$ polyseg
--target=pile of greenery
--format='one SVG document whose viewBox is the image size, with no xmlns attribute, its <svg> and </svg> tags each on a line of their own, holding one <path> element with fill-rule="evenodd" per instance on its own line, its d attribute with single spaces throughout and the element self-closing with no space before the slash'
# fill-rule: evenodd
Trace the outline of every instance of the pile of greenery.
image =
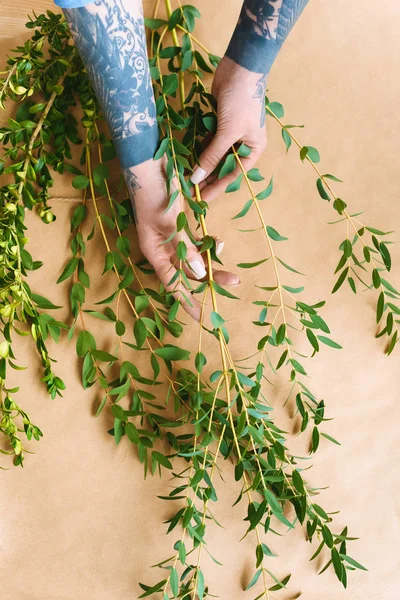
<svg viewBox="0 0 400 600">
<path fill-rule="evenodd" d="M 312 560 L 322 552 L 327 558 L 321 572 L 331 567 L 346 588 L 348 571 L 365 568 L 348 554 L 349 529 L 336 529 L 332 516 L 316 500 L 319 489 L 307 483 L 301 457 L 291 454 L 290 435 L 275 424 L 272 407 L 265 396 L 265 382 L 286 370 L 301 435 L 309 436 L 309 454 L 315 453 L 322 441 L 339 443 L 322 429 L 327 418 L 325 403 L 305 385 L 305 356 L 297 349 L 306 335 L 312 357 L 325 345 L 339 349 L 321 312 L 325 302 L 305 303 L 303 287 L 294 287 L 289 279 L 300 272 L 279 258 L 276 248 L 287 238 L 266 222 L 261 204 L 273 193 L 273 179 L 257 193 L 254 184 L 265 180 L 256 167 L 246 173 L 241 160 L 251 152 L 244 144 L 233 147 L 218 169 L 220 179 L 239 166 L 242 174 L 225 189 L 230 194 L 245 186 L 249 199 L 234 219 L 242 219 L 253 210 L 261 224 L 254 235 L 262 235 L 266 252 L 254 263 L 239 263 L 238 268 L 250 269 L 271 264 L 274 280 L 257 290 L 255 321 L 242 326 L 260 329 L 261 335 L 252 355 L 244 361 L 232 354 L 229 343 L 228 316 L 219 310 L 220 295 L 231 299 L 235 311 L 240 300 L 213 280 L 213 262 L 219 262 L 214 239 L 207 232 L 207 205 L 198 186 L 192 186 L 187 179 L 202 149 L 202 139 L 216 129 L 216 103 L 204 83 L 204 75 L 213 71 L 220 61 L 192 34 L 200 11 L 189 5 L 172 9 L 169 0 L 165 0 L 167 20 L 154 17 L 145 21 L 150 31 L 149 53 L 162 141 L 155 157 L 165 159 L 168 191 L 175 177 L 179 188 L 170 195 L 169 209 L 179 196 L 185 200 L 176 218 L 176 233 L 185 230 L 206 255 L 209 276 L 191 292 L 202 299 L 202 322 L 183 325 L 179 303 L 153 278 L 150 264 L 132 261 L 128 229 L 133 222 L 130 200 L 113 191 L 109 183 L 109 161 L 116 157 L 111 140 L 98 130 L 102 123 L 98 104 L 63 16 L 48 11 L 26 23 L 32 34 L 25 44 L 14 49 L 0 83 L 0 104 L 16 103 L 16 113 L 0 131 L 3 150 L 0 160 L 0 173 L 5 180 L 0 188 L 0 307 L 2 340 L 0 344 L 0 427 L 7 449 L 0 452 L 13 456 L 14 465 L 23 465 L 25 440 L 40 439 L 42 433 L 15 399 L 18 389 L 7 386 L 9 369 L 20 369 L 13 349 L 17 335 L 34 340 L 43 368 L 42 380 L 53 400 L 66 386 L 56 374 L 47 344 L 50 338 L 58 342 L 65 329 L 76 342 L 76 352 L 82 363 L 82 387 L 100 386 L 103 396 L 96 415 L 107 409 L 113 414 L 115 444 L 124 439 L 135 446 L 145 474 L 169 471 L 175 485 L 165 500 L 177 508 L 169 520 L 167 531 L 173 538 L 173 554 L 157 565 L 164 575 L 152 585 L 141 584 L 142 597 L 202 599 L 212 593 L 201 569 L 209 525 L 215 520 L 212 507 L 218 499 L 214 484 L 219 462 L 230 459 L 234 480 L 242 484 L 237 502 L 244 504 L 246 533 L 255 537 L 255 571 L 246 589 L 260 587 L 257 598 L 271 598 L 288 584 L 290 575 L 280 579 L 270 568 L 274 554 L 267 542 L 282 526 L 290 531 L 296 523 L 305 528 L 307 541 L 316 543 Z M 356 293 L 359 288 L 373 290 L 376 295 L 376 322 L 382 325 L 376 337 L 387 337 L 386 354 L 390 354 L 398 343 L 399 293 L 386 277 L 392 265 L 386 231 L 363 225 L 331 187 L 340 180 L 319 170 L 320 155 L 314 147 L 302 144 L 294 136 L 295 125 L 283 124 L 283 105 L 265 98 L 265 113 L 280 127 L 287 150 L 297 146 L 300 158 L 315 171 L 317 191 L 322 200 L 331 203 L 347 233 L 339 247 L 334 294 L 345 283 Z M 57 306 L 29 288 L 27 274 L 43 265 L 27 251 L 25 211 L 34 211 L 49 225 L 56 218 L 49 205 L 54 174 L 73 173 L 72 187 L 84 192 L 71 217 L 71 256 L 57 282 L 70 281 L 71 320 L 67 326 L 49 314 Z M 104 278 L 114 278 L 114 293 L 89 309 L 84 299 L 91 284 L 84 254 L 97 229 L 104 240 Z M 113 355 L 99 348 L 89 326 L 92 317 L 108 321 L 115 330 L 117 352 Z M 210 374 L 204 341 L 205 337 L 220 348 L 220 365 Z M 197 351 L 194 355 L 181 344 L 184 327 L 197 331 Z M 182 241 L 178 245 L 178 277 L 190 288 L 183 267 L 187 249 Z M 143 374 L 126 354 L 127 348 L 133 355 L 146 353 L 149 368 Z M 81 229 L 88 219 L 87 200 L 92 202 L 96 216 L 90 234 L 85 238 Z M 83 147 L 78 165 L 72 160 L 72 147 Z M 107 212 L 100 212 L 99 196 L 107 198 Z M 121 305 L 129 309 L 130 319 L 121 319 Z M 208 314 L 213 327 L 204 325 Z"/>
</svg>

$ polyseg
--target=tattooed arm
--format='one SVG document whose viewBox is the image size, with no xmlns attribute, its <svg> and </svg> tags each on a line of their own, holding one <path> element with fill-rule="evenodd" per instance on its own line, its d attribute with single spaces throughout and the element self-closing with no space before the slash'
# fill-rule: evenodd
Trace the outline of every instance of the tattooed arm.
<svg viewBox="0 0 400 600">
<path fill-rule="evenodd" d="M 212 173 L 231 145 L 240 140 L 246 143 L 252 150 L 248 158 L 242 159 L 246 171 L 253 166 L 266 146 L 265 117 L 265 105 L 264 100 L 268 76 L 273 63 L 290 31 L 309 0 L 245 0 L 235 29 L 225 54 L 216 70 L 212 88 L 212 92 L 217 101 L 218 117 L 218 129 L 210 144 L 202 154 L 197 168 L 191 178 L 194 183 L 201 183 L 203 200 L 209 201 L 223 191 L 229 182 L 233 181 L 240 172 L 238 168 L 229 176 L 219 180 Z"/>
<path fill-rule="evenodd" d="M 177 199 L 169 211 L 165 213 L 168 202 L 165 177 L 165 159 L 153 160 L 159 139 L 156 111 L 147 55 L 144 23 L 141 0 L 97 0 L 89 3 L 85 0 L 55 0 L 63 9 L 76 45 L 83 61 L 109 128 L 124 175 L 134 209 L 140 248 L 153 267 L 164 286 L 182 301 L 182 306 L 197 320 L 200 314 L 200 306 L 190 295 L 176 276 L 176 245 L 182 239 L 187 247 L 187 261 L 183 267 L 187 276 L 193 279 L 202 279 L 206 274 L 204 259 L 184 231 L 174 236 L 173 242 L 165 243 L 175 230 L 177 214 L 182 210 L 181 197 Z M 218 276 L 222 284 L 238 284 L 238 278 L 234 275 L 221 271 Z"/>
</svg>

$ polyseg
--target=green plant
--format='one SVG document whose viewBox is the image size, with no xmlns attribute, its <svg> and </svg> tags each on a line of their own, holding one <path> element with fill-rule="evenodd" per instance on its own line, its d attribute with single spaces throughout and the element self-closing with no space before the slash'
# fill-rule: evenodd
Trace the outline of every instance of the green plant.
<svg viewBox="0 0 400 600">
<path fill-rule="evenodd" d="M 325 302 L 304 302 L 304 287 L 285 280 L 300 273 L 277 256 L 276 245 L 288 239 L 263 219 L 262 202 L 273 194 L 273 179 L 256 190 L 264 178 L 256 168 L 246 173 L 240 160 L 251 152 L 244 144 L 234 148 L 219 167 L 218 177 L 222 178 L 239 165 L 242 174 L 225 191 L 230 194 L 245 184 L 250 197 L 235 219 L 242 219 L 253 209 L 261 225 L 253 234 L 261 236 L 266 249 L 256 262 L 237 265 L 246 269 L 271 265 L 274 280 L 257 289 L 255 325 L 262 333 L 252 356 L 244 361 L 230 353 L 228 319 L 220 307 L 221 296 L 236 302 L 240 300 L 213 280 L 213 262 L 218 262 L 214 239 L 207 233 L 207 206 L 197 185 L 193 191 L 186 178 L 201 150 L 201 140 L 216 127 L 215 102 L 203 82 L 204 73 L 212 73 L 219 61 L 192 33 L 200 14 L 194 6 L 178 6 L 174 11 L 166 0 L 167 19 L 158 18 L 158 1 L 153 18 L 145 21 L 150 30 L 150 60 L 162 140 L 156 156 L 165 158 L 170 207 L 179 195 L 171 190 L 176 181 L 185 203 L 177 217 L 176 232 L 184 230 L 207 256 L 209 279 L 191 291 L 201 297 L 203 308 L 194 358 L 179 340 L 184 330 L 177 300 L 146 276 L 153 274 L 150 264 L 131 260 L 129 230 L 134 220 L 129 199 L 124 196 L 123 179 L 114 191 L 110 186 L 108 162 L 116 156 L 111 142 L 101 130 L 101 117 L 96 99 L 62 17 L 49 11 L 27 23 L 33 36 L 9 58 L 0 93 L 0 100 L 18 103 L 16 115 L 0 132 L 3 148 L 0 170 L 11 179 L 0 188 L 1 306 L 3 341 L 0 345 L 1 429 L 9 441 L 15 464 L 23 465 L 24 449 L 21 434 L 39 439 L 41 432 L 10 396 L 17 391 L 6 388 L 7 368 L 18 368 L 13 351 L 14 334 L 32 336 L 38 349 L 47 388 L 53 398 L 66 387 L 54 373 L 45 343 L 49 335 L 58 342 L 62 329 L 68 329 L 68 338 L 76 337 L 76 351 L 82 362 L 82 387 L 101 386 L 103 397 L 96 414 L 108 407 L 114 418 L 113 436 L 117 445 L 125 437 L 135 446 L 145 474 L 170 470 L 175 484 L 165 501 L 180 504 L 168 522 L 168 532 L 175 536 L 172 555 L 156 565 L 166 574 L 153 585 L 141 584 L 144 598 L 153 594 L 163 598 L 203 598 L 212 593 L 202 571 L 202 555 L 207 549 L 207 528 L 215 519 L 211 506 L 217 499 L 214 482 L 219 460 L 231 461 L 235 480 L 243 485 L 237 502 L 245 502 L 246 535 L 255 535 L 255 574 L 246 589 L 261 585 L 258 598 L 268 598 L 287 585 L 290 575 L 280 580 L 268 566 L 273 552 L 264 540 L 283 526 L 291 530 L 297 521 L 305 527 L 308 541 L 318 540 L 312 559 L 324 552 L 327 560 L 321 572 L 331 567 L 346 588 L 348 570 L 365 568 L 347 554 L 348 529 L 336 530 L 332 516 L 314 500 L 319 490 L 307 483 L 302 461 L 309 458 L 292 455 L 289 435 L 276 424 L 263 384 L 279 370 L 287 370 L 301 434 L 309 434 L 311 455 L 323 440 L 339 443 L 322 429 L 327 420 L 325 404 L 304 383 L 306 357 L 297 350 L 301 336 L 306 336 L 312 357 L 325 345 L 339 350 L 340 345 L 330 337 L 330 329 L 322 315 Z M 317 173 L 317 190 L 322 199 L 331 203 L 346 227 L 346 237 L 339 246 L 338 279 L 332 291 L 336 292 L 346 280 L 355 293 L 360 285 L 378 290 L 376 321 L 385 323 L 377 337 L 388 336 L 386 353 L 391 354 L 398 340 L 399 293 L 384 275 L 392 268 L 386 232 L 361 224 L 331 188 L 337 177 L 318 171 L 319 153 L 314 147 L 302 145 L 293 135 L 293 125 L 283 125 L 283 106 L 266 98 L 266 112 L 281 128 L 286 149 L 297 144 L 302 162 L 306 160 Z M 26 280 L 28 272 L 41 266 L 26 250 L 25 210 L 35 210 L 46 224 L 56 219 L 48 203 L 53 179 L 50 170 L 74 173 L 73 188 L 83 190 L 81 202 L 71 216 L 71 255 L 57 282 L 70 281 L 71 322 L 67 326 L 44 312 L 58 308 L 48 300 L 30 290 Z M 114 293 L 96 302 L 97 308 L 87 308 L 86 293 L 91 284 L 84 253 L 98 228 L 105 248 L 103 276 L 114 280 Z M 116 350 L 113 355 L 99 348 L 89 326 L 90 318 L 103 319 L 116 331 Z M 207 364 L 207 348 L 213 343 L 220 349 L 220 367 L 211 373 Z M 96 218 L 89 236 L 83 237 L 82 225 L 88 220 L 87 199 L 92 199 Z M 179 268 L 175 277 L 190 286 L 183 269 L 186 247 L 182 242 L 178 249 Z M 138 351 L 148 354 L 148 370 L 142 374 L 134 362 Z M 71 145 L 83 145 L 79 166 L 72 163 Z M 205 325 L 206 299 L 211 299 L 211 328 Z M 130 309 L 131 321 L 125 322 L 120 315 L 122 302 Z M 79 125 L 71 112 L 77 103 L 82 117 Z M 107 212 L 101 212 L 98 195 L 107 198 Z M 159 385 L 168 383 L 163 405 L 160 400 Z"/>
</svg>

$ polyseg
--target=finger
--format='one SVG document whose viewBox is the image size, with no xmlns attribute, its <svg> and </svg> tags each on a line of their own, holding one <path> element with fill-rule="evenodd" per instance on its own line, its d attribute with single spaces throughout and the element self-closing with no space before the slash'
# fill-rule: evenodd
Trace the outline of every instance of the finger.
<svg viewBox="0 0 400 600">
<path fill-rule="evenodd" d="M 171 263 L 169 259 L 166 258 L 153 261 L 153 267 L 157 275 L 167 292 L 171 292 L 174 298 L 180 302 L 183 309 L 193 318 L 198 321 L 200 320 L 201 312 L 201 305 L 190 293 L 188 289 L 183 284 L 181 278 L 177 274 L 177 270 Z"/>
<path fill-rule="evenodd" d="M 199 157 L 199 164 L 194 170 L 190 177 L 191 182 L 194 184 L 198 184 L 203 181 L 207 176 L 211 174 L 218 165 L 230 147 L 236 140 L 231 134 L 217 130 L 215 135 L 209 144 Z"/>
<path fill-rule="evenodd" d="M 216 178 L 210 181 L 210 184 L 207 179 L 201 191 L 201 199 L 208 203 L 225 192 L 229 184 L 234 182 L 236 179 L 242 172 L 241 166 L 237 164 L 233 172 L 226 176 L 220 179 Z M 249 171 L 256 163 L 263 151 L 265 147 L 257 147 L 252 149 L 251 154 L 247 157 L 239 159 L 245 172 Z"/>
<path fill-rule="evenodd" d="M 220 286 L 238 286 L 241 282 L 237 275 L 228 271 L 222 270 L 218 270 L 214 269 L 213 274 L 214 279 Z"/>
</svg>

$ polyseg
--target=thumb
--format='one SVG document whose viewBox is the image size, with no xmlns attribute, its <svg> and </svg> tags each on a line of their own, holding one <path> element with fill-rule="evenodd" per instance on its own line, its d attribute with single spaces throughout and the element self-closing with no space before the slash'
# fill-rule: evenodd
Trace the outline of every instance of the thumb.
<svg viewBox="0 0 400 600">
<path fill-rule="evenodd" d="M 200 156 L 199 160 L 199 164 L 194 170 L 190 177 L 190 181 L 194 184 L 198 184 L 205 180 L 208 175 L 216 168 L 232 144 L 236 141 L 224 132 L 218 131 L 210 143 Z"/>
</svg>

